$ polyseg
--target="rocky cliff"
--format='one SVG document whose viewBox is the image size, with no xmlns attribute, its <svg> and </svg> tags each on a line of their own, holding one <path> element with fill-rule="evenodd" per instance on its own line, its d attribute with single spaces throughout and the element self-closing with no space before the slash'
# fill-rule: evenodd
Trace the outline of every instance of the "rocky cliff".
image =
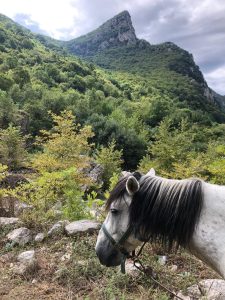
<svg viewBox="0 0 225 300">
<path fill-rule="evenodd" d="M 130 15 L 128 11 L 124 11 L 122 12 L 106 22 L 97 29 L 87 34 L 76 39 L 70 41 L 65 44 L 69 51 L 78 55 L 85 56 L 92 55 L 97 52 L 108 48 L 113 47 L 124 45 L 136 45 L 138 40 L 135 33 L 134 27 L 133 27 Z"/>
<path fill-rule="evenodd" d="M 157 45 L 152 45 L 148 42 L 137 38 L 134 28 L 132 24 L 131 17 L 128 11 L 123 11 L 105 23 L 95 30 L 85 35 L 67 42 L 62 42 L 62 45 L 71 53 L 86 59 L 104 68 L 108 69 L 145 74 L 155 77 L 155 73 L 161 73 L 160 77 L 164 74 L 170 72 L 169 78 L 173 78 L 174 74 L 180 75 L 184 78 L 188 78 L 195 88 L 197 87 L 199 94 L 202 99 L 214 104 L 225 112 L 225 98 L 219 95 L 209 88 L 199 67 L 195 63 L 192 54 L 179 47 L 173 43 L 168 42 Z"/>
</svg>

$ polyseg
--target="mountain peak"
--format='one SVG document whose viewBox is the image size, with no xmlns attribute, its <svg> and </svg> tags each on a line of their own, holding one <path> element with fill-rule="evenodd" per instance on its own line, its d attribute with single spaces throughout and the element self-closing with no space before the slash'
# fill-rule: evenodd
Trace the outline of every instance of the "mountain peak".
<svg viewBox="0 0 225 300">
<path fill-rule="evenodd" d="M 78 38 L 68 42 L 69 44 L 70 51 L 82 56 L 88 56 L 99 51 L 112 47 L 126 45 L 134 45 L 138 42 L 133 25 L 132 24 L 131 17 L 128 11 L 123 11 L 104 23 L 97 29 L 87 34 Z"/>
</svg>

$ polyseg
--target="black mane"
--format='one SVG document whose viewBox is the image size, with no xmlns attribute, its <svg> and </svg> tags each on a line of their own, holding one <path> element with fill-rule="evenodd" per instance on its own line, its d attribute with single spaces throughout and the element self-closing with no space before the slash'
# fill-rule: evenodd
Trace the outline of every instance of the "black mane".
<svg viewBox="0 0 225 300">
<path fill-rule="evenodd" d="M 130 207 L 129 215 L 130 225 L 133 229 L 136 236 L 141 240 L 160 241 L 166 246 L 170 248 L 174 245 L 188 247 L 189 243 L 199 219 L 203 204 L 202 193 L 202 181 L 198 179 L 180 180 L 170 180 L 158 177 L 144 176 L 139 180 L 140 188 L 138 192 L 134 194 Z M 126 182 L 128 177 L 123 177 L 117 184 L 111 193 L 106 205 L 108 209 L 112 202 L 124 196 L 126 192 Z"/>
</svg>

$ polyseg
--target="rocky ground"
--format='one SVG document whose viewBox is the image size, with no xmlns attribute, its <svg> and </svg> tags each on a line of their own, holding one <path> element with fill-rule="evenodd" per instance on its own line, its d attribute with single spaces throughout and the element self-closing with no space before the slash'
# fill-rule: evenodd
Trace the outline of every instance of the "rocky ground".
<svg viewBox="0 0 225 300">
<path fill-rule="evenodd" d="M 134 269 L 131 262 L 127 261 L 127 271 L 126 275 L 121 274 L 119 268 L 106 268 L 100 265 L 94 251 L 96 236 L 100 224 L 94 221 L 84 220 L 74 222 L 60 221 L 50 226 L 46 232 L 35 232 L 24 226 L 18 218 L 0 218 L 0 300 L 19 299 L 117 299 L 171 299 L 175 298 L 138 271 Z M 225 299 L 225 282 L 198 260 L 183 251 L 167 255 L 156 245 L 152 246 L 148 245 L 143 252 L 142 259 L 143 263 L 152 267 L 157 276 L 159 281 L 175 293 L 182 299 Z"/>
</svg>

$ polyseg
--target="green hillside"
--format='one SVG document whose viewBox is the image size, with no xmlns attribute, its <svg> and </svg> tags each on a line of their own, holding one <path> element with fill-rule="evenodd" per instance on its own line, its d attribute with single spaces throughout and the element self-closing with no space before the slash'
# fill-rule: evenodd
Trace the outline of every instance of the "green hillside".
<svg viewBox="0 0 225 300">
<path fill-rule="evenodd" d="M 58 114 L 64 110 L 71 110 L 81 125 L 91 125 L 95 135 L 92 139 L 96 148 L 115 140 L 117 149 L 122 150 L 125 163 L 124 167 L 134 169 L 145 154 L 148 147 L 155 141 L 160 122 L 170 120 L 172 130 L 179 127 L 180 122 L 185 119 L 190 127 L 195 126 L 196 141 L 192 146 L 193 150 L 198 152 L 207 148 L 207 144 L 212 137 L 221 136 L 221 129 L 212 129 L 218 127 L 217 123 L 223 123 L 225 119 L 224 112 L 215 101 L 211 101 L 205 97 L 203 91 L 206 84 L 200 70 L 194 63 L 192 56 L 172 43 L 153 46 L 136 38 L 129 16 L 127 25 L 127 12 L 120 14 L 119 20 L 115 26 L 120 26 L 120 40 L 118 43 L 114 29 L 114 42 L 110 32 L 107 33 L 114 46 L 92 53 L 91 60 L 97 64 L 109 69 L 105 71 L 90 63 L 68 54 L 61 46 L 52 39 L 34 34 L 2 15 L 0 17 L 0 39 L 1 43 L 0 74 L 1 104 L 0 124 L 1 128 L 6 128 L 10 123 L 20 126 L 23 134 L 30 134 L 30 150 L 34 150 L 33 140 L 42 130 L 51 128 L 52 122 L 49 111 Z M 83 42 L 92 39 L 98 30 L 79 40 Z M 105 37 L 108 29 L 103 31 Z M 108 21 L 107 28 L 112 21 Z"/>
<path fill-rule="evenodd" d="M 104 218 L 103 206 L 121 175 L 122 170 L 137 170 L 146 174 L 153 166 L 159 176 L 176 179 L 198 177 L 208 182 L 225 185 L 225 104 L 223 97 L 210 90 L 192 56 L 186 51 L 171 43 L 152 45 L 137 38 L 128 12 L 123 12 L 91 33 L 69 42 L 57 41 L 51 38 L 33 33 L 0 14 L 0 235 L 0 296 L 5 299 L 172 299 L 170 293 L 143 274 L 121 274 L 115 269 L 101 266 L 94 250 L 96 239 L 92 226 L 85 233 L 86 220 L 93 219 L 103 222 Z M 149 243 L 142 254 L 141 259 L 146 269 L 161 283 L 174 292 L 185 291 L 192 285 L 198 286 L 201 279 L 219 277 L 200 261 L 175 246 L 169 253 L 157 243 Z M 82 227 L 75 235 L 65 234 L 68 221 L 83 220 L 78 227 Z M 34 257 L 28 260 L 22 251 L 32 250 Z M 8 237 L 16 236 L 13 227 L 20 231 L 15 240 Z M 162 256 L 156 254 L 165 254 L 166 262 L 162 264 Z M 21 265 L 20 259 L 23 255 L 25 262 Z M 118 211 L 119 219 L 124 214 Z"/>
<path fill-rule="evenodd" d="M 208 86 L 199 68 L 195 63 L 191 54 L 172 43 L 168 42 L 157 45 L 150 45 L 147 41 L 138 39 L 135 34 L 130 15 L 126 10 L 111 19 L 92 32 L 73 40 L 61 43 L 71 53 L 79 56 L 100 66 L 105 69 L 123 71 L 129 73 L 142 75 L 145 79 L 148 78 L 148 85 L 152 87 L 156 87 L 168 92 L 172 97 L 176 96 L 182 101 L 187 100 L 192 108 L 201 106 L 203 110 L 210 111 L 217 121 L 224 121 L 224 116 L 219 116 L 221 110 L 225 111 L 225 103 L 224 99 L 214 93 Z M 214 107 L 216 102 L 217 108 Z"/>
</svg>

